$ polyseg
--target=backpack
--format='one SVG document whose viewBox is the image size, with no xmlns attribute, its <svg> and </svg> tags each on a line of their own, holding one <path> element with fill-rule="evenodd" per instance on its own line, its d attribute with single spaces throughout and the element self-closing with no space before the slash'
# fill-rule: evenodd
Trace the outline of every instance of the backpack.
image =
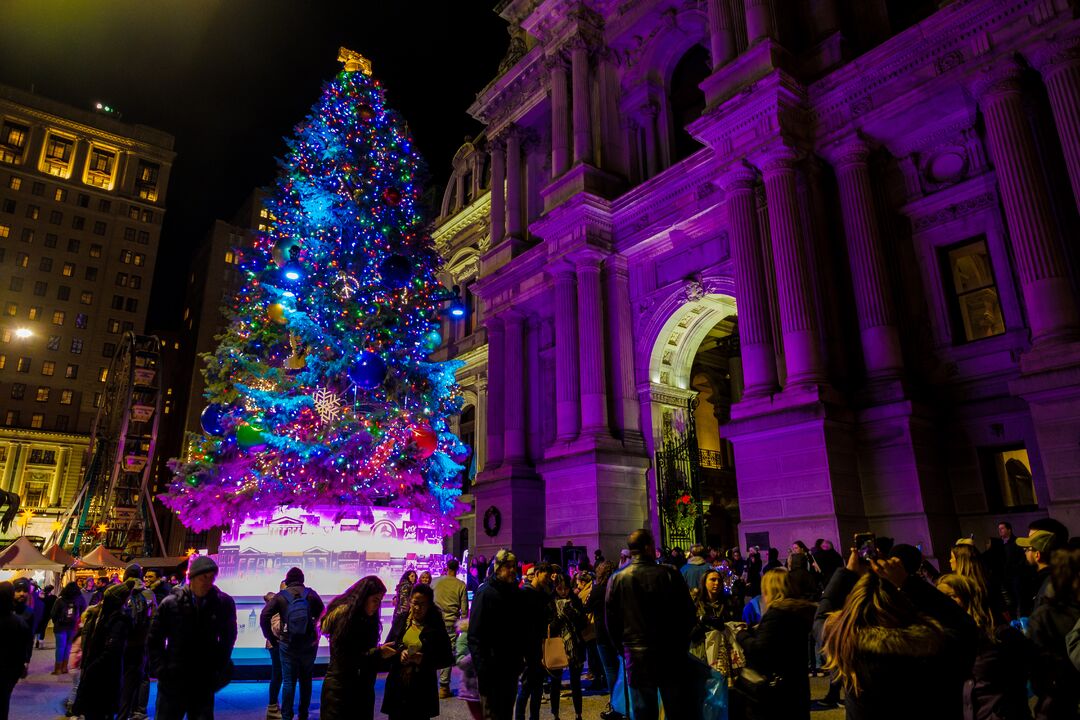
<svg viewBox="0 0 1080 720">
<path fill-rule="evenodd" d="M 132 620 L 132 631 L 139 632 L 145 629 L 149 624 L 151 613 L 150 605 L 142 590 L 136 589 L 128 599 L 126 609 L 129 616 Z"/>
<path fill-rule="evenodd" d="M 282 623 L 282 640 L 289 644 L 300 644 L 306 641 L 310 641 L 311 632 L 311 613 L 308 601 L 308 589 L 304 588 L 297 594 L 287 591 L 283 591 L 287 602 L 287 611 Z"/>
</svg>

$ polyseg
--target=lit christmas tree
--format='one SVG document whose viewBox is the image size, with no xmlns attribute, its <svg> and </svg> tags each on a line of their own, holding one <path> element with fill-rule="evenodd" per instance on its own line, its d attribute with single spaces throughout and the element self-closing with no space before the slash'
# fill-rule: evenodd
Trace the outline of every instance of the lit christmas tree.
<svg viewBox="0 0 1080 720">
<path fill-rule="evenodd" d="M 203 429 L 184 462 L 173 461 L 176 477 L 162 501 L 195 531 L 287 507 L 392 505 L 412 508 L 444 518 L 454 512 L 466 447 L 449 431 L 448 418 L 460 411 L 462 401 L 454 374 L 460 363 L 430 363 L 425 358 L 440 343 L 439 318 L 449 296 L 435 278 L 439 260 L 421 214 L 415 180 L 422 165 L 401 118 L 385 106 L 384 95 L 365 58 L 342 48 L 345 69 L 329 84 L 289 145 L 272 198 L 266 204 L 273 221 L 241 263 L 247 279 L 231 310 L 231 323 L 205 368 L 208 404 L 202 416 Z"/>
</svg>

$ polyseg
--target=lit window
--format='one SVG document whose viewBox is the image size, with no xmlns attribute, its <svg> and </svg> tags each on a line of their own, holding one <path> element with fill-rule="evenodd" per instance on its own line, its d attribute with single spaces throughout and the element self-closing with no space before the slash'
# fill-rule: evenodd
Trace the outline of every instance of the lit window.
<svg viewBox="0 0 1080 720">
<path fill-rule="evenodd" d="M 0 132 L 0 162 L 15 163 L 20 161 L 26 144 L 29 131 L 27 126 L 11 122 L 5 121 Z"/>
<path fill-rule="evenodd" d="M 159 170 L 159 165 L 142 160 L 140 159 L 136 176 L 136 190 L 139 198 L 153 202 L 157 200 L 157 186 Z"/>
<path fill-rule="evenodd" d="M 99 244 L 91 244 L 89 252 L 89 256 L 92 258 L 98 258 L 102 257 L 103 247 Z"/>
<path fill-rule="evenodd" d="M 93 406 L 96 408 L 100 408 L 102 401 L 102 393 L 98 392 L 95 392 L 94 395 Z"/>
<path fill-rule="evenodd" d="M 121 262 L 125 264 L 131 264 L 133 260 L 134 255 L 133 251 L 129 250 L 122 250 L 120 257 Z"/>
<path fill-rule="evenodd" d="M 81 354 L 83 347 L 83 339 L 79 338 L 73 338 L 71 342 L 70 349 L 71 354 Z"/>
<path fill-rule="evenodd" d="M 10 227 L 5 225 L 0 225 L 0 238 L 6 238 L 10 236 Z"/>
<path fill-rule="evenodd" d="M 80 296 L 80 301 L 82 304 L 89 305 L 93 303 L 93 293 L 90 291 L 83 291 Z"/>
<path fill-rule="evenodd" d="M 141 215 L 141 221 L 145 223 L 153 223 L 153 212 L 149 210 L 142 210 Z"/>
<path fill-rule="evenodd" d="M 5 425 L 10 426 L 17 425 L 19 421 L 19 412 L 16 410 L 8 410 L 5 416 Z"/>
<path fill-rule="evenodd" d="M 31 306 L 28 311 L 28 320 L 36 320 L 40 319 L 42 308 L 39 306 Z"/>
<path fill-rule="evenodd" d="M 127 273 L 119 272 L 121 273 L 117 273 L 115 283 L 117 286 L 126 287 L 128 282 L 128 277 Z"/>
<path fill-rule="evenodd" d="M 44 423 L 44 415 L 41 413 L 34 413 L 31 418 L 31 428 L 35 429 L 39 429 L 43 427 Z"/>
<path fill-rule="evenodd" d="M 50 392 L 50 388 L 43 386 L 38 386 L 36 394 L 36 402 L 47 402 L 49 398 Z"/>
<path fill-rule="evenodd" d="M 64 324 L 65 316 L 65 311 L 54 311 L 52 318 L 52 323 L 55 325 L 61 326 Z"/>
<path fill-rule="evenodd" d="M 53 376 L 55 373 L 55 361 L 43 361 L 42 365 L 41 374 L 44 376 Z"/>
<path fill-rule="evenodd" d="M 98 187 L 109 189 L 112 185 L 112 179 L 116 156 L 115 152 L 92 146 L 90 153 L 85 178 L 85 183 Z"/>
<path fill-rule="evenodd" d="M 141 276 L 135 275 L 131 275 L 129 282 L 129 287 L 133 289 L 141 289 Z"/>
<path fill-rule="evenodd" d="M 26 211 L 25 215 L 28 219 L 35 220 L 39 219 L 40 213 L 40 208 L 35 205 L 28 205 Z"/>
<path fill-rule="evenodd" d="M 62 391 L 58 402 L 62 405 L 69 405 L 72 403 L 73 395 L 73 391 L 66 389 Z"/>
<path fill-rule="evenodd" d="M 971 240 L 943 249 L 943 261 L 946 278 L 946 287 L 953 316 L 954 334 L 958 342 L 968 342 L 1003 334 L 1005 326 L 992 266 L 985 238 Z"/>
<path fill-rule="evenodd" d="M 134 258 L 134 265 L 142 267 L 145 263 L 145 255 L 142 253 L 135 253 Z"/>
<path fill-rule="evenodd" d="M 6 313 L 8 316 L 15 317 L 18 312 L 18 304 L 13 302 L 9 302 L 6 306 Z"/>
<path fill-rule="evenodd" d="M 228 264 L 234 264 L 234 253 L 232 250 L 228 250 L 225 255 L 225 262 Z"/>
<path fill-rule="evenodd" d="M 68 364 L 66 368 L 65 374 L 65 378 L 70 379 L 77 379 L 79 366 L 76 364 Z"/>
<path fill-rule="evenodd" d="M 21 188 L 22 179 L 16 176 L 11 176 L 9 180 L 9 189 L 17 191 Z"/>
<path fill-rule="evenodd" d="M 107 381 L 108 369 L 103 367 L 104 368 L 100 368 L 99 377 L 99 382 L 103 383 Z"/>
<path fill-rule="evenodd" d="M 16 372 L 21 373 L 29 373 L 31 366 L 31 358 L 23 356 L 19 358 L 17 362 Z"/>
<path fill-rule="evenodd" d="M 74 275 L 75 267 L 75 263 L 65 262 L 62 268 L 62 276 L 67 277 L 71 277 Z"/>
<path fill-rule="evenodd" d="M 54 200 L 57 202 L 65 202 L 67 197 L 68 191 L 63 188 L 56 188 L 54 195 Z"/>
<path fill-rule="evenodd" d="M 263 209 L 261 209 L 259 213 L 259 217 L 264 218 L 268 218 L 269 213 L 268 212 L 264 207 Z"/>
<path fill-rule="evenodd" d="M 111 333 L 116 334 L 120 333 L 120 321 L 115 319 L 110 318 L 108 322 L 108 332 Z"/>
<path fill-rule="evenodd" d="M 49 174 L 65 178 L 70 177 L 70 165 L 73 153 L 74 140 L 50 133 L 46 141 L 44 156 L 41 165 L 41 170 Z"/>
<path fill-rule="evenodd" d="M 6 355 L 2 354 L 0 354 L 0 369 L 4 369 L 6 366 Z"/>
<path fill-rule="evenodd" d="M 16 265 L 21 268 L 27 268 L 29 264 L 29 255 L 26 253 L 18 253 L 16 257 Z"/>
</svg>

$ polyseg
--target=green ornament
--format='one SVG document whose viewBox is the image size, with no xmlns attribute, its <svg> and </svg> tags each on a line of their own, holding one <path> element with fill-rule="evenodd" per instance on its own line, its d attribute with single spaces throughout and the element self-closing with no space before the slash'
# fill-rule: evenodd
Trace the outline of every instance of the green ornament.
<svg viewBox="0 0 1080 720">
<path fill-rule="evenodd" d="M 254 425 L 245 423 L 237 427 L 236 434 L 237 445 L 242 449 L 249 449 L 266 444 L 262 429 Z"/>
</svg>

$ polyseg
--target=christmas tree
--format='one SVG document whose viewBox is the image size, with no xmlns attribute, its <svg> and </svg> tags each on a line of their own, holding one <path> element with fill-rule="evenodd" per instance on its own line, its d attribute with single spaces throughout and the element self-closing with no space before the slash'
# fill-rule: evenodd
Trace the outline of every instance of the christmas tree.
<svg viewBox="0 0 1080 720">
<path fill-rule="evenodd" d="M 267 207 L 272 222 L 241 259 L 246 281 L 229 312 L 230 324 L 215 352 L 206 356 L 207 405 L 202 416 L 203 433 L 190 443 L 187 458 L 172 463 L 176 476 L 163 501 L 194 531 L 225 524 L 240 517 L 268 514 L 281 507 L 392 505 L 410 507 L 444 518 L 454 512 L 466 449 L 449 430 L 448 418 L 460 411 L 462 401 L 454 376 L 458 363 L 429 363 L 425 357 L 440 343 L 439 318 L 450 295 L 437 281 L 438 258 L 420 210 L 416 180 L 423 167 L 401 118 L 385 106 L 383 89 L 372 76 L 368 60 L 342 48 L 343 71 L 327 85 L 308 118 L 296 127 Z"/>
</svg>

